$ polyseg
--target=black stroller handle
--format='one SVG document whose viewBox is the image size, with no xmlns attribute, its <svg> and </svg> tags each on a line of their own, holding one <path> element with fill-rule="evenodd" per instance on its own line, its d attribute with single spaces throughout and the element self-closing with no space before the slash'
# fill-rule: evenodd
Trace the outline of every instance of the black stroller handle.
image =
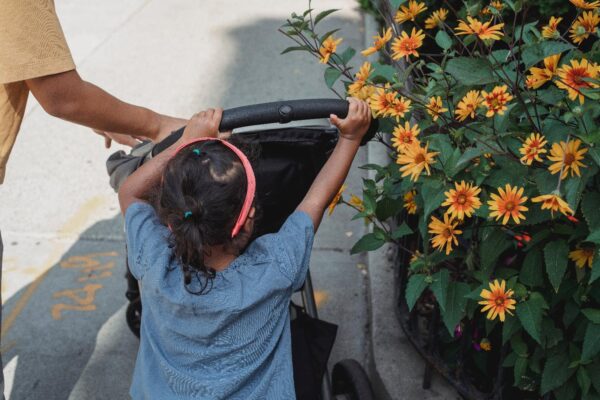
<svg viewBox="0 0 600 400">
<path fill-rule="evenodd" d="M 219 130 L 226 131 L 242 127 L 264 124 L 275 123 L 285 124 L 294 121 L 323 118 L 328 118 L 332 113 L 343 119 L 347 116 L 349 105 L 348 101 L 336 99 L 306 99 L 302 100 L 296 100 L 272 102 L 239 107 L 224 110 Z M 181 137 L 183 127 L 156 145 L 155 154 L 159 153 L 167 148 Z M 372 119 L 367 133 L 363 138 L 361 145 L 365 144 L 373 138 L 378 128 L 378 120 Z"/>
</svg>

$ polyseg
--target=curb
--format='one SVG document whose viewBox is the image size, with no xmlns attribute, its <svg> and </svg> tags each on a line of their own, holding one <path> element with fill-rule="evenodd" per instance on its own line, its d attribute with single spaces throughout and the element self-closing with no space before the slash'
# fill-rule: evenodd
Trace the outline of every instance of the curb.
<svg viewBox="0 0 600 400">
<path fill-rule="evenodd" d="M 438 374 L 434 372 L 431 389 L 422 389 L 423 373 L 425 369 L 425 362 L 407 339 L 397 319 L 395 311 L 395 272 L 393 262 L 396 248 L 387 243 L 382 248 L 367 253 L 369 313 L 370 327 L 368 373 L 378 400 L 448 400 L 461 398 L 453 388 Z M 376 142 L 370 142 L 367 147 L 367 162 L 384 165 L 390 160 L 386 147 Z M 371 38 L 379 29 L 373 15 L 364 13 L 365 45 L 370 44 Z M 369 170 L 369 178 L 374 179 L 375 172 Z M 367 60 L 374 61 L 372 56 Z"/>
</svg>

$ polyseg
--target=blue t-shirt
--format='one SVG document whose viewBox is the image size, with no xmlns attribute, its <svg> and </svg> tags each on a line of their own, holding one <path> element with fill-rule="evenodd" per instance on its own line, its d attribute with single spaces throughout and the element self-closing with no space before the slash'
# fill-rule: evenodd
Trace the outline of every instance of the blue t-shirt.
<svg viewBox="0 0 600 400">
<path fill-rule="evenodd" d="M 132 274 L 140 281 L 143 309 L 139 349 L 130 394 L 135 399 L 278 399 L 295 399 L 291 354 L 290 320 L 288 306 L 293 292 L 302 286 L 308 267 L 314 234 L 313 224 L 308 215 L 302 212 L 294 212 L 286 221 L 279 232 L 258 238 L 224 270 L 216 273 L 210 292 L 202 295 L 189 294 L 184 288 L 182 271 L 178 263 L 174 261 L 167 240 L 170 231 L 159 222 L 154 209 L 146 203 L 134 203 L 126 210 L 126 229 L 129 266 Z"/>
</svg>

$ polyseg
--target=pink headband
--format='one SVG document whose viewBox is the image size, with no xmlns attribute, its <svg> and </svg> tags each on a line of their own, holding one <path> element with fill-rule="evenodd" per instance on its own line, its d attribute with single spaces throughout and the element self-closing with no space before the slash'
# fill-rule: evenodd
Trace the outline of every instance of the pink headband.
<svg viewBox="0 0 600 400">
<path fill-rule="evenodd" d="M 174 157 L 183 149 L 192 144 L 207 141 L 218 141 L 227 147 L 237 155 L 243 165 L 247 179 L 247 190 L 244 202 L 238 218 L 233 228 L 231 236 L 233 238 L 239 233 L 247 218 L 251 208 L 255 196 L 256 186 L 255 176 L 251 165 L 248 159 L 240 149 L 228 142 L 221 139 L 209 137 L 201 137 L 183 144 L 177 148 L 173 156 Z"/>
</svg>

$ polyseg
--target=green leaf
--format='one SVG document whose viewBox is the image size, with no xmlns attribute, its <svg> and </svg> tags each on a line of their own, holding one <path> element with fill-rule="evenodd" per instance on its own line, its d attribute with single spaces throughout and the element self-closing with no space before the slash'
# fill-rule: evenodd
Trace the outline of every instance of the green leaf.
<svg viewBox="0 0 600 400">
<path fill-rule="evenodd" d="M 507 235 L 503 230 L 496 228 L 482 229 L 480 251 L 481 269 L 489 275 L 493 269 L 502 253 L 511 246 L 511 241 L 507 239 Z"/>
<path fill-rule="evenodd" d="M 592 231 L 588 237 L 584 240 L 598 244 L 600 244 L 600 229 L 595 229 L 597 230 Z"/>
<path fill-rule="evenodd" d="M 518 304 L 516 308 L 516 313 L 524 328 L 535 341 L 541 344 L 541 332 L 543 311 L 547 306 L 542 296 L 538 293 L 533 293 L 527 301 Z"/>
<path fill-rule="evenodd" d="M 356 51 L 354 48 L 350 47 L 349 47 L 344 50 L 344 51 L 340 56 L 340 57 L 344 64 L 346 64 L 353 58 L 356 53 Z"/>
<path fill-rule="evenodd" d="M 522 53 L 522 58 L 526 68 L 528 68 L 536 64 L 545 58 L 575 48 L 568 43 L 550 40 L 546 40 L 541 42 L 525 46 Z"/>
<path fill-rule="evenodd" d="M 436 209 L 439 208 L 445 197 L 444 192 L 445 187 L 443 182 L 438 180 L 432 179 L 428 179 L 424 181 L 421 187 L 421 195 L 423 199 L 424 207 L 424 211 L 423 218 L 426 220 L 431 213 Z"/>
<path fill-rule="evenodd" d="M 383 64 L 376 62 L 372 63 L 373 71 L 372 78 L 377 84 L 377 81 L 390 82 L 394 82 L 395 78 L 395 74 L 397 73 L 396 69 L 389 65 Z"/>
<path fill-rule="evenodd" d="M 422 274 L 415 274 L 410 276 L 408 282 L 405 295 L 407 303 L 409 310 L 412 310 L 417 301 L 424 290 L 428 285 L 426 281 L 427 276 Z"/>
<path fill-rule="evenodd" d="M 380 221 L 384 221 L 391 217 L 395 216 L 402 210 L 403 206 L 403 199 L 392 199 L 388 197 L 384 197 L 376 204 L 376 216 Z"/>
<path fill-rule="evenodd" d="M 596 192 L 587 192 L 583 197 L 581 207 L 584 216 L 588 224 L 590 230 L 594 230 L 600 227 L 600 213 L 598 210 L 600 203 L 600 193 Z"/>
<path fill-rule="evenodd" d="M 315 26 L 324 18 L 334 12 L 338 11 L 338 9 L 330 9 L 321 12 L 316 16 L 314 20 L 314 24 Z"/>
<path fill-rule="evenodd" d="M 544 366 L 541 383 L 541 394 L 544 394 L 563 385 L 575 371 L 573 369 L 569 369 L 568 366 L 570 361 L 567 352 L 558 352 L 548 358 Z"/>
<path fill-rule="evenodd" d="M 280 54 L 283 54 L 281 55 L 294 51 L 309 51 L 309 50 L 308 46 L 292 46 L 283 50 Z"/>
<path fill-rule="evenodd" d="M 592 265 L 592 270 L 589 282 L 590 284 L 592 283 L 599 278 L 600 278 L 600 251 L 597 250 Z"/>
<path fill-rule="evenodd" d="M 494 82 L 498 79 L 494 75 L 488 62 L 481 58 L 457 57 L 448 61 L 445 71 L 452 75 L 459 83 L 470 86 L 471 85 L 483 85 Z"/>
<path fill-rule="evenodd" d="M 454 176 L 468 166 L 473 159 L 482 155 L 483 154 L 483 150 L 479 148 L 467 148 L 462 154 L 454 166 L 453 170 L 451 172 L 451 176 Z"/>
<path fill-rule="evenodd" d="M 600 351 L 600 324 L 588 323 L 584 338 L 581 359 L 584 360 L 592 360 Z"/>
<path fill-rule="evenodd" d="M 587 370 L 589 373 L 591 378 L 592 384 L 596 390 L 596 391 L 600 393 L 600 360 L 597 360 L 595 363 L 588 365 Z"/>
<path fill-rule="evenodd" d="M 465 296 L 469 294 L 470 288 L 466 283 L 460 282 L 450 282 L 448 286 L 446 306 L 445 307 L 445 312 L 442 314 L 444 323 L 449 332 L 452 337 L 454 336 L 454 329 L 463 317 L 466 309 L 467 299 Z"/>
<path fill-rule="evenodd" d="M 502 343 L 504 344 L 508 342 L 516 332 L 518 332 L 522 326 L 518 319 L 519 318 L 509 318 L 505 320 L 502 326 Z"/>
<path fill-rule="evenodd" d="M 396 240 L 413 233 L 412 229 L 405 223 L 402 223 L 402 225 L 394 230 L 391 235 L 392 239 Z"/>
<path fill-rule="evenodd" d="M 586 308 L 587 309 L 582 309 L 581 311 L 591 322 L 596 324 L 600 324 L 600 309 Z"/>
<path fill-rule="evenodd" d="M 391 8 L 392 6 L 392 11 L 398 10 L 398 8 L 408 0 L 390 0 Z"/>
<path fill-rule="evenodd" d="M 527 253 L 524 260 L 519 277 L 519 281 L 526 285 L 531 286 L 539 286 L 543 285 L 543 264 L 542 251 L 537 247 L 531 249 Z"/>
<path fill-rule="evenodd" d="M 600 147 L 595 147 L 593 148 L 589 148 L 589 149 L 588 153 L 598 166 L 600 166 Z"/>
<path fill-rule="evenodd" d="M 445 50 L 451 49 L 453 42 L 451 38 L 445 31 L 441 30 L 439 30 L 435 37 L 435 40 L 439 47 Z"/>
<path fill-rule="evenodd" d="M 514 381 L 515 385 L 518 385 L 526 374 L 528 361 L 527 358 L 522 357 L 518 357 L 515 363 L 514 370 L 513 369 L 514 375 Z"/>
<path fill-rule="evenodd" d="M 385 242 L 385 240 L 379 237 L 373 233 L 368 233 L 361 238 L 351 249 L 351 254 L 354 254 L 366 251 L 372 251 L 377 249 L 381 247 Z"/>
<path fill-rule="evenodd" d="M 585 368 L 586 367 L 580 366 L 577 371 L 576 377 L 578 384 L 581 389 L 583 396 L 587 395 L 590 389 L 591 384 L 591 380 Z"/>
<path fill-rule="evenodd" d="M 450 280 L 450 275 L 449 271 L 445 269 L 441 269 L 441 270 L 434 274 L 432 276 L 433 281 L 430 287 L 431 290 L 435 296 L 442 312 L 445 312 L 446 301 L 447 299 L 448 287 Z"/>
<path fill-rule="evenodd" d="M 325 81 L 329 89 L 330 87 L 330 90 L 341 75 L 341 72 L 335 68 L 331 67 L 329 67 L 325 70 L 324 77 Z"/>
<path fill-rule="evenodd" d="M 569 249 L 564 240 L 557 240 L 547 244 L 544 248 L 544 255 L 547 275 L 554 289 L 557 294 L 567 267 Z"/>
<path fill-rule="evenodd" d="M 338 28 L 327 32 L 320 37 L 319 39 L 319 43 L 321 43 L 321 44 L 328 38 L 341 29 Z"/>
</svg>

